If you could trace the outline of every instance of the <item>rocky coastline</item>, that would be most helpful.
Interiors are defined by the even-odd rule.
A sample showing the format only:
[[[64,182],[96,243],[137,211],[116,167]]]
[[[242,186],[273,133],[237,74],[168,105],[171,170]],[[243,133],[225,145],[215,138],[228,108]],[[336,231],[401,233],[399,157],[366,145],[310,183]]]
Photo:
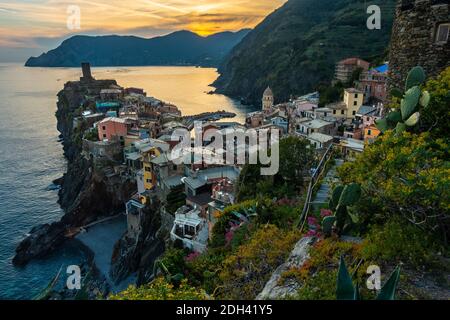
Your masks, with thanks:
[[[122,162],[114,160],[99,163],[87,155],[84,149],[85,134],[93,125],[81,116],[85,111],[97,109],[95,97],[99,97],[102,90],[119,86],[115,80],[96,80],[91,77],[68,82],[58,94],[56,115],[57,121],[57,129],[60,133],[59,138],[63,146],[64,155],[67,160],[67,169],[64,176],[52,182],[58,190],[58,202],[65,213],[59,221],[34,227],[18,245],[12,263],[17,267],[23,267],[34,259],[42,259],[69,240],[76,239],[79,233],[88,230],[91,226],[125,212],[125,204],[137,191],[136,182],[127,174],[121,171]],[[102,250],[102,269],[95,265],[94,254],[87,245],[79,241],[89,253],[89,262],[83,264],[84,272],[90,275],[83,286],[89,288],[82,294],[87,297],[106,297],[114,286],[118,286],[127,281],[133,276],[137,285],[147,283],[153,279],[155,262],[164,253],[174,219],[173,215],[166,212],[157,193],[151,196],[144,210],[141,225],[142,230],[137,238],[132,238],[125,232],[115,244],[107,267],[105,269],[105,258]],[[209,120],[214,121],[225,118],[234,118],[236,114],[225,111],[217,111],[182,117],[183,121],[189,124],[199,120]],[[73,293],[64,291],[52,293],[51,299],[74,299]]]
[[[67,170],[63,177],[54,182],[60,186],[58,201],[65,213],[60,221],[34,227],[27,236],[16,248],[16,254],[12,261],[15,266],[24,266],[33,259],[43,258],[70,238],[68,234],[71,229],[81,227],[104,217],[111,216],[124,211],[124,203],[135,190],[133,184],[115,180],[108,177],[104,170],[95,168],[92,163],[82,156],[82,142],[83,128],[74,128],[73,120],[80,107],[84,102],[85,95],[96,95],[103,89],[117,84],[115,80],[93,80],[86,83],[79,81],[68,82],[58,94],[57,111],[56,110],[57,126],[63,146],[64,154],[67,160]]]

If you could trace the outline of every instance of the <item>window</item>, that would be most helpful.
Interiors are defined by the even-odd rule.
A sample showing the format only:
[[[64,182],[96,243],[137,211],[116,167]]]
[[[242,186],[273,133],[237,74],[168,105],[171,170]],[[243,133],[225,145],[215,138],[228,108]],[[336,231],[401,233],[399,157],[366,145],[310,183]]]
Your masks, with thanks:
[[[358,98],[358,94],[355,94],[354,97],[356,100]]]
[[[333,114],[336,114],[336,110],[333,110]]]
[[[106,126],[104,126],[101,128],[105,131],[106,130]]]
[[[106,134],[103,134],[103,138],[106,138]]]
[[[372,133],[371,130],[368,130],[368,134],[369,136],[373,134]]]
[[[344,115],[345,113],[345,111],[343,110],[341,110],[341,115]]]
[[[445,43],[448,41],[450,29],[450,23],[446,23],[444,24],[440,24],[438,27],[436,37],[436,42],[439,43]]]
[[[356,115],[356,111],[354,111],[352,113],[354,117]]]
[[[356,101],[354,101],[353,105],[354,103],[354,106],[357,106],[358,102]]]

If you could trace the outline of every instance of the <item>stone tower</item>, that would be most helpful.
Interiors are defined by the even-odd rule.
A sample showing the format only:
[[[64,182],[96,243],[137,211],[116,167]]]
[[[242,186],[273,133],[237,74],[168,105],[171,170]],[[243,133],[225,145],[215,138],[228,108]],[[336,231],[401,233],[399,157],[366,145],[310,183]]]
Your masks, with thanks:
[[[84,62],[85,63],[81,63],[82,71],[82,75],[83,75],[80,79],[81,82],[88,82],[94,80],[91,73],[91,68],[90,63]]]
[[[425,69],[427,76],[436,76],[450,64],[450,21],[449,0],[398,0],[396,10],[396,17],[394,22],[390,47],[389,70],[389,86],[403,88],[405,79],[409,70],[415,66],[420,65]]]
[[[265,112],[270,112],[270,111],[274,105],[274,96],[272,91],[270,87],[267,87],[263,94],[262,103],[262,110]]]

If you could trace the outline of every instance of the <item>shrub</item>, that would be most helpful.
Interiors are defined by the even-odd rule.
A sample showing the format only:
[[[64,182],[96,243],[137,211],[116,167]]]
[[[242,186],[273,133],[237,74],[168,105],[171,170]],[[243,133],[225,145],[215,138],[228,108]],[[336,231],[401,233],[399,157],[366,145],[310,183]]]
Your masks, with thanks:
[[[368,234],[362,249],[362,254],[365,259],[377,260],[381,260],[392,264],[400,262],[407,263],[418,268],[425,267],[430,267],[437,263],[436,256],[436,252],[440,251],[439,243],[434,237],[415,226],[410,224],[406,224],[397,218],[393,218],[385,224],[381,226],[374,226]]]
[[[266,225],[257,230],[248,242],[238,248],[236,252],[230,255],[224,260],[219,277],[222,282],[221,297],[228,299],[254,299],[259,292],[261,291],[275,269],[285,261],[295,243],[299,238],[298,231],[283,231],[273,225]]]
[[[203,290],[188,285],[187,280],[183,280],[180,285],[176,287],[161,277],[159,277],[149,284],[139,287],[131,286],[127,289],[115,295],[110,295],[109,300],[200,300],[211,299]]]
[[[353,243],[340,241],[336,238],[327,238],[316,243],[310,251],[310,258],[305,262],[301,268],[294,268],[285,272],[281,275],[280,284],[284,284],[289,280],[293,280],[298,282],[302,285],[294,298],[304,300],[335,300],[336,291],[337,272],[341,255],[345,256],[350,260],[356,262],[360,259],[360,252],[361,246]],[[354,271],[357,263],[352,263],[351,270]]]
[[[231,221],[236,218],[231,214],[234,210],[235,211],[239,212],[245,209],[248,209],[252,207],[256,204],[256,200],[248,200],[238,204],[226,207],[222,214],[218,219],[214,226],[212,231],[212,235],[209,247],[214,248],[222,247],[226,245],[226,241],[225,236],[229,229],[230,229],[230,225]]]
[[[185,265],[185,261],[187,254],[186,250],[182,249],[173,248],[169,248],[164,254],[160,260],[171,274],[173,275],[178,274],[182,274],[184,273]]]
[[[360,218],[360,223],[366,226],[372,223],[381,224],[393,216],[401,216],[408,222],[421,225],[432,233],[438,233],[443,237],[450,237],[450,177],[449,146],[445,139],[436,139],[428,133],[416,134],[405,132],[399,135],[389,131],[373,144],[366,148],[363,154],[358,157],[355,162],[347,163],[339,168],[339,175],[344,183],[356,182],[360,184],[363,190],[363,195],[356,209]]]

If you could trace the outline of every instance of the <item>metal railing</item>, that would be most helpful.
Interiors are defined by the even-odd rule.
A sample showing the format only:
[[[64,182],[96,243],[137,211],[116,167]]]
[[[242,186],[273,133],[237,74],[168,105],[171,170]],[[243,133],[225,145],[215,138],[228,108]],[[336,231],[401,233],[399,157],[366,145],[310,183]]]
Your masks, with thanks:
[[[312,174],[310,182],[308,188],[304,206],[298,224],[300,227],[300,231],[302,231],[309,211],[310,210],[311,202],[315,186],[319,180],[324,171],[326,164],[332,155],[333,149],[333,143],[327,149],[320,161],[318,165],[315,169],[313,174]]]

